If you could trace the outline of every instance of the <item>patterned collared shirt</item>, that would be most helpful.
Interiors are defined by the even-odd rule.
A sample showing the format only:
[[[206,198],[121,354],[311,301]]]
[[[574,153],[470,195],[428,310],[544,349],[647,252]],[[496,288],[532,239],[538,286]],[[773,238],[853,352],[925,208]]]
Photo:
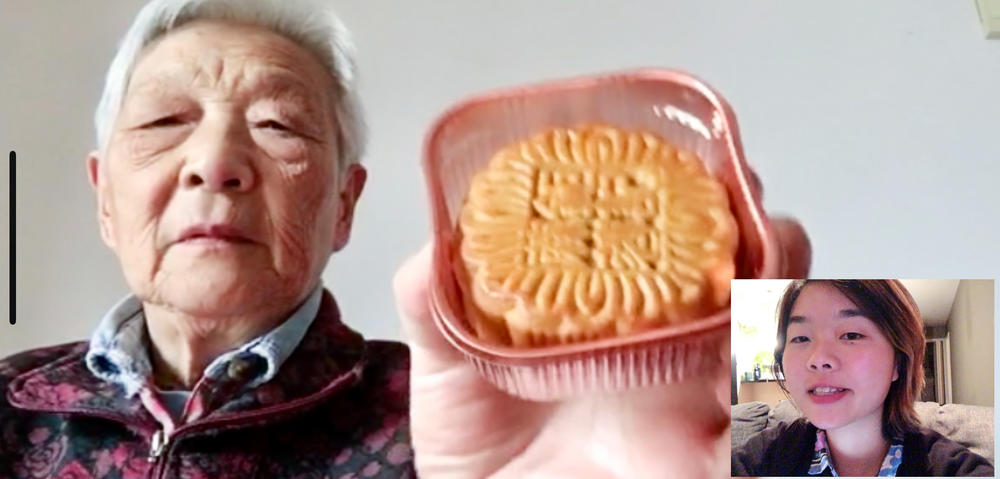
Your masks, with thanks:
[[[822,475],[828,467],[833,477],[840,477],[835,469],[827,442],[826,435],[824,430],[817,430],[815,446],[815,453],[809,469],[808,474],[813,475]],[[903,439],[899,437],[893,439],[876,477],[895,477],[898,468],[901,463],[903,451]]]

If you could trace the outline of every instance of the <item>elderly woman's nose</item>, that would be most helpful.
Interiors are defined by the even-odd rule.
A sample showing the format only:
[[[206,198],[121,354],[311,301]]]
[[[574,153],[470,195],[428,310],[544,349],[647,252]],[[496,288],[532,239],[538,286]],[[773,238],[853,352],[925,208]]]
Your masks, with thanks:
[[[830,345],[823,341],[813,341],[807,357],[807,367],[811,370],[815,371],[830,370],[834,370],[839,368],[839,359],[836,353]]]
[[[252,139],[245,127],[241,130],[237,125],[221,121],[219,125],[202,125],[187,152],[188,157],[181,172],[181,186],[185,188],[203,188],[219,192],[246,192],[254,186],[255,176],[251,161]]]

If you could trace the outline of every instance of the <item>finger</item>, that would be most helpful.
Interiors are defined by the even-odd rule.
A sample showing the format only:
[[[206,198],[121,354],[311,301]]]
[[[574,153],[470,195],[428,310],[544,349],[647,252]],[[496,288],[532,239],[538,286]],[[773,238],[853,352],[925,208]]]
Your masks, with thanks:
[[[432,246],[429,241],[420,251],[407,259],[396,272],[393,281],[394,293],[403,331],[414,357],[414,368],[418,361],[425,361],[437,365],[441,361],[449,362],[461,359],[460,353],[452,347],[436,325],[430,306],[430,287],[432,280]]]
[[[811,262],[811,244],[803,226],[794,219],[778,217],[771,220],[771,226],[782,256],[781,278],[799,279],[808,277]]]
[[[759,201],[763,202],[763,197],[764,191],[761,179],[755,170],[751,168],[749,172],[751,183],[751,187],[753,192]]]
[[[730,344],[731,340],[729,335],[727,335],[721,345],[719,353],[720,357],[720,365],[719,370],[716,376],[715,390],[714,392],[717,400],[727,415],[730,413],[731,393],[731,366],[732,356]]]

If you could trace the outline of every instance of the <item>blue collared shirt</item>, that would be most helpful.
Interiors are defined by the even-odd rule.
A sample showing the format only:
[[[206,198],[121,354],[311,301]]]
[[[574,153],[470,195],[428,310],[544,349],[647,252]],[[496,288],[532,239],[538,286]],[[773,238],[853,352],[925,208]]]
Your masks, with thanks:
[[[833,477],[839,476],[834,466],[827,442],[826,435],[824,430],[817,430],[817,435],[815,445],[815,454],[809,469],[808,474],[813,475],[821,475],[828,467]],[[879,471],[876,477],[895,477],[898,468],[901,463],[903,448],[903,442],[902,438],[895,438],[892,442],[885,458],[884,458]]]
[[[87,367],[97,377],[122,386],[129,397],[134,396],[152,377],[148,335],[141,303],[134,295],[129,295],[116,304],[103,318],[91,338],[86,360]],[[251,340],[238,348],[220,355],[205,368],[204,377],[218,378],[225,374],[233,359],[260,358],[265,366],[248,382],[246,387],[255,387],[273,379],[278,370],[299,344],[318,313],[323,289],[320,283],[310,294],[300,307],[285,321],[267,333]],[[172,409],[188,397],[189,391],[167,391],[163,396]]]

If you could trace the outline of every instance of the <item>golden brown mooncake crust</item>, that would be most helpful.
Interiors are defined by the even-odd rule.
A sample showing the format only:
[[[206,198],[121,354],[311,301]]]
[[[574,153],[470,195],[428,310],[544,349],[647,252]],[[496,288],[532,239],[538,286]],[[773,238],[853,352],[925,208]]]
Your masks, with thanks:
[[[606,125],[586,125],[575,128],[555,128],[503,148],[494,155],[487,168],[475,175],[459,217],[460,247],[455,258],[457,278],[466,299],[467,318],[482,339],[521,346],[551,345],[626,334],[703,317],[727,305],[739,236],[724,186],[709,173],[700,159],[647,132],[629,131]]]

